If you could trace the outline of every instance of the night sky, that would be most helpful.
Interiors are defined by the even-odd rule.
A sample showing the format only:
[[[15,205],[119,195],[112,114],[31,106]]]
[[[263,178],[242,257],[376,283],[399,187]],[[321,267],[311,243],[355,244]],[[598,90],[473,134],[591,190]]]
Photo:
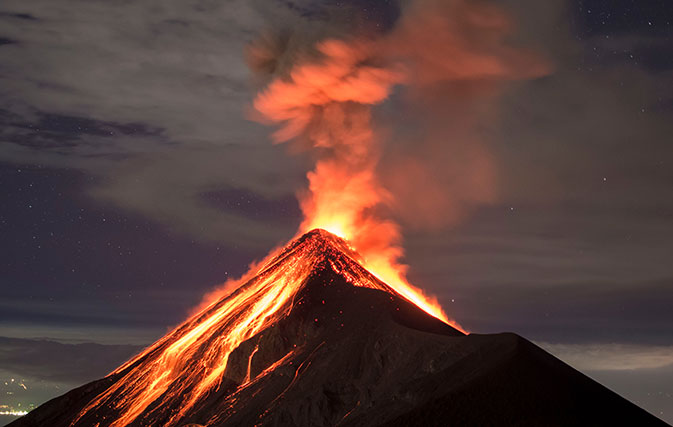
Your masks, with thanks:
[[[405,5],[391,0],[233,0],[147,1],[3,0],[0,6],[0,407],[19,411],[102,375],[184,319],[208,290],[245,272],[250,263],[293,236],[302,218],[295,192],[305,186],[312,159],[270,142],[270,128],[249,119],[250,103],[258,89],[245,62],[244,47],[269,28],[283,24],[297,31],[332,24],[336,29],[364,26],[383,33],[393,28]],[[462,220],[428,230],[402,221],[410,281],[438,297],[448,314],[470,331],[481,333],[513,331],[527,338],[668,422],[673,422],[673,110],[673,5],[668,1],[501,0],[516,23],[515,43],[538,51],[550,65],[551,74],[508,86],[498,101],[496,118],[480,126],[497,166],[497,201],[474,208]],[[381,107],[381,117],[390,119],[390,134],[409,135],[403,115],[394,99]]]

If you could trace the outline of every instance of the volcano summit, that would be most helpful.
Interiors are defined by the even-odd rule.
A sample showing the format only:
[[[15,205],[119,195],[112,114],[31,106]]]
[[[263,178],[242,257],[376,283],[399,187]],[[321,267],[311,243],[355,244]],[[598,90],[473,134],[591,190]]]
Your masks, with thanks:
[[[345,241],[323,230],[313,230],[279,250],[258,272],[235,291],[210,305],[103,379],[87,384],[48,402],[10,425],[14,427],[33,426],[243,426],[262,425],[285,426],[434,426],[516,425],[521,426],[621,425],[656,426],[664,423],[515,334],[467,335],[422,310],[363,268]]]

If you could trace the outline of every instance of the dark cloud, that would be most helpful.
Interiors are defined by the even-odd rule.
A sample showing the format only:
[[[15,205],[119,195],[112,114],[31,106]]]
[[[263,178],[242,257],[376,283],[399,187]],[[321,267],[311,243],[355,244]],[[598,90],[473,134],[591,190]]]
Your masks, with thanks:
[[[16,144],[35,149],[61,149],[61,153],[97,143],[103,147],[117,142],[112,138],[132,136],[139,137],[157,137],[161,135],[161,129],[151,128],[141,123],[118,123],[95,120],[84,117],[79,117],[37,112],[29,119],[6,110],[0,112],[0,137],[5,142]],[[94,141],[89,140],[93,137]]]
[[[123,345],[104,345],[92,343],[69,344],[45,340],[34,340],[0,337],[0,364],[3,370],[10,371],[21,377],[26,377],[41,380],[69,383],[84,383],[104,376],[140,350],[139,346]]]
[[[27,13],[20,13],[4,12],[0,12],[0,18],[5,18],[11,20],[11,19],[24,20],[36,20],[35,16],[32,15]]]
[[[669,345],[671,341],[667,332],[673,318],[670,313],[670,302],[673,297],[671,286],[673,279],[668,278],[654,283],[616,283],[592,282],[567,284],[559,283],[557,287],[547,288],[524,286],[511,282],[502,282],[499,286],[491,288],[481,288],[477,291],[455,290],[453,295],[460,304],[455,304],[461,312],[465,322],[474,325],[475,331],[481,332],[495,329],[516,331],[536,340],[553,336],[554,341],[568,343],[609,342]],[[525,301],[520,295],[526,295]]]
[[[219,4],[195,1],[163,8],[151,2],[120,7],[102,2],[85,2],[3,3],[3,36],[16,42],[0,49],[2,79],[3,141],[0,158],[21,164],[37,163],[50,167],[69,167],[100,177],[89,189],[91,195],[129,211],[139,213],[200,239],[255,246],[254,236],[282,236],[275,227],[235,214],[228,214],[201,200],[201,194],[234,188],[272,200],[292,194],[301,178],[301,160],[285,160],[280,149],[268,145],[264,129],[244,119],[244,109],[250,97],[247,68],[243,61],[243,47],[274,13],[287,13],[283,7],[252,2]]]

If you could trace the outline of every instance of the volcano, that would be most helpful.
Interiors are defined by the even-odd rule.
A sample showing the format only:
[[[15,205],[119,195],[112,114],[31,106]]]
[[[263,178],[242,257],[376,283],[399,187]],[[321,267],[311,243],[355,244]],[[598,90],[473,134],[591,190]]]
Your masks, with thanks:
[[[219,299],[104,378],[78,388],[48,402],[9,425],[14,426],[254,426],[467,426],[490,425],[540,426],[611,425],[656,426],[666,424],[512,332],[488,335],[466,334],[431,316],[370,273],[358,261],[359,257],[345,241],[323,230],[313,230],[280,249],[256,274],[230,294]]]

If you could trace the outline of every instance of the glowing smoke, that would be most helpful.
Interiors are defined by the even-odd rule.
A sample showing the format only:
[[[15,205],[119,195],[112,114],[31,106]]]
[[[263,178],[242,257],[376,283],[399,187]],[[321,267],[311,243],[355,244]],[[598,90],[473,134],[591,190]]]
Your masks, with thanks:
[[[507,45],[505,41],[513,26],[500,9],[482,2],[428,0],[411,3],[395,28],[383,35],[324,39],[298,46],[289,42],[291,35],[275,38],[267,35],[250,46],[249,55],[251,67],[260,73],[270,73],[270,81],[253,102],[258,119],[275,124],[278,128],[273,137],[276,143],[292,141],[298,146],[315,150],[316,166],[308,175],[309,189],[298,194],[304,217],[299,233],[320,227],[346,238],[364,258],[366,268],[434,315],[447,320],[438,303],[410,285],[405,279],[406,267],[399,262],[402,255],[400,227],[395,217],[414,225],[438,226],[458,219],[472,206],[492,201],[495,196],[495,171],[488,150],[472,131],[475,100],[492,99],[499,82],[541,75],[546,69],[530,54]],[[428,116],[422,134],[426,139],[408,142],[382,159],[385,143],[382,133],[373,124],[373,107],[386,101],[397,85],[409,87],[405,102]],[[449,107],[455,109],[460,122],[451,117],[437,120]],[[437,138],[442,134],[461,138],[456,140]],[[434,126],[431,119],[454,126]],[[454,108],[458,103],[465,105],[463,110]]]

